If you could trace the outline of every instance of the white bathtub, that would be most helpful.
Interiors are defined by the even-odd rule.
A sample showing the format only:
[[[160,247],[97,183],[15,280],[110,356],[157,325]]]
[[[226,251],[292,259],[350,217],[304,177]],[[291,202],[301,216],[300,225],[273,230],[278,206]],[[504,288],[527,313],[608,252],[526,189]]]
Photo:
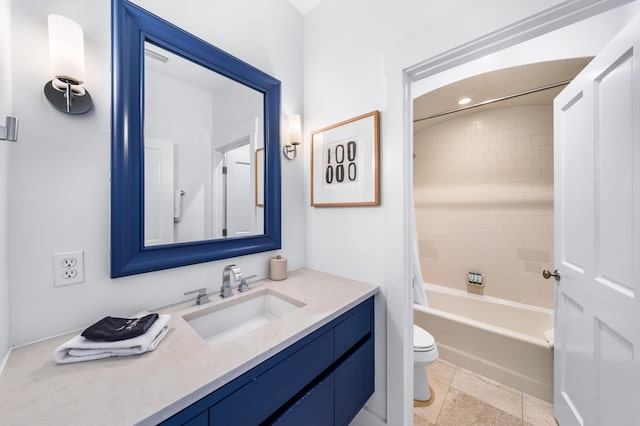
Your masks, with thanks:
[[[429,306],[414,305],[414,322],[431,333],[435,338],[441,358],[520,390],[548,401],[553,401],[553,342],[545,338],[545,331],[553,329],[553,311],[551,310],[490,297],[477,295],[432,284],[425,284]]]

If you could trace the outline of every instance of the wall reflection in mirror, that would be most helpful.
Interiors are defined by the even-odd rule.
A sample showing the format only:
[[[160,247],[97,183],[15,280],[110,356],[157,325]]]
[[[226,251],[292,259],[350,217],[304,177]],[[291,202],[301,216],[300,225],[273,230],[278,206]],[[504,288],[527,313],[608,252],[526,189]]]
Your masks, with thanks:
[[[207,69],[146,40],[144,50],[144,245],[149,246],[263,234],[263,209],[261,204],[263,187],[258,165],[264,147],[263,122],[264,95],[260,92]]]

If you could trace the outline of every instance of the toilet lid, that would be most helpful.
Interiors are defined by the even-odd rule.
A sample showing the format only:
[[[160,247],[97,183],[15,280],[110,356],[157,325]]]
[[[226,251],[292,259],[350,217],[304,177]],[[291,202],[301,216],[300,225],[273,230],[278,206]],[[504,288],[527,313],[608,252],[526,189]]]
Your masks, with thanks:
[[[435,340],[433,336],[425,330],[414,324],[413,327],[414,332],[413,333],[413,343],[414,349],[420,350],[424,350],[432,348],[435,344]]]

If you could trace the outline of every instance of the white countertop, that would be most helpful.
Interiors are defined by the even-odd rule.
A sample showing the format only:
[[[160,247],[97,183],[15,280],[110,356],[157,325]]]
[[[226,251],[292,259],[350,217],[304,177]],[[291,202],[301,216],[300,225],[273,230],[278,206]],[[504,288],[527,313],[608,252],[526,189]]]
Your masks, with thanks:
[[[261,280],[250,284],[251,291],[241,294],[234,289],[234,298],[222,300],[215,294],[211,295],[209,304],[195,306],[194,299],[163,308],[157,312],[171,314],[170,331],[155,351],[139,355],[59,365],[53,361],[52,354],[57,347],[78,333],[75,332],[13,349],[0,378],[0,422],[3,426],[32,424],[36,425],[115,425],[154,424],[167,418],[249,370],[296,341],[314,331],[379,291],[376,286],[308,269],[289,271],[289,279],[282,281]],[[303,302],[304,306],[222,345],[210,346],[183,320],[183,315],[221,303],[249,296],[256,290],[268,288]]]

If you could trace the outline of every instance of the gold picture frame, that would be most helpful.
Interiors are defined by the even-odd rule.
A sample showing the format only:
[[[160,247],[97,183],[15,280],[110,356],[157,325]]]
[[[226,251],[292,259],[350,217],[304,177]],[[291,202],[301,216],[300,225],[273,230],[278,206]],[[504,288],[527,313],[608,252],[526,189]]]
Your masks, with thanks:
[[[380,118],[380,111],[373,111],[315,131],[311,135],[311,207],[364,206],[376,206],[380,204],[380,146],[379,126]]]

